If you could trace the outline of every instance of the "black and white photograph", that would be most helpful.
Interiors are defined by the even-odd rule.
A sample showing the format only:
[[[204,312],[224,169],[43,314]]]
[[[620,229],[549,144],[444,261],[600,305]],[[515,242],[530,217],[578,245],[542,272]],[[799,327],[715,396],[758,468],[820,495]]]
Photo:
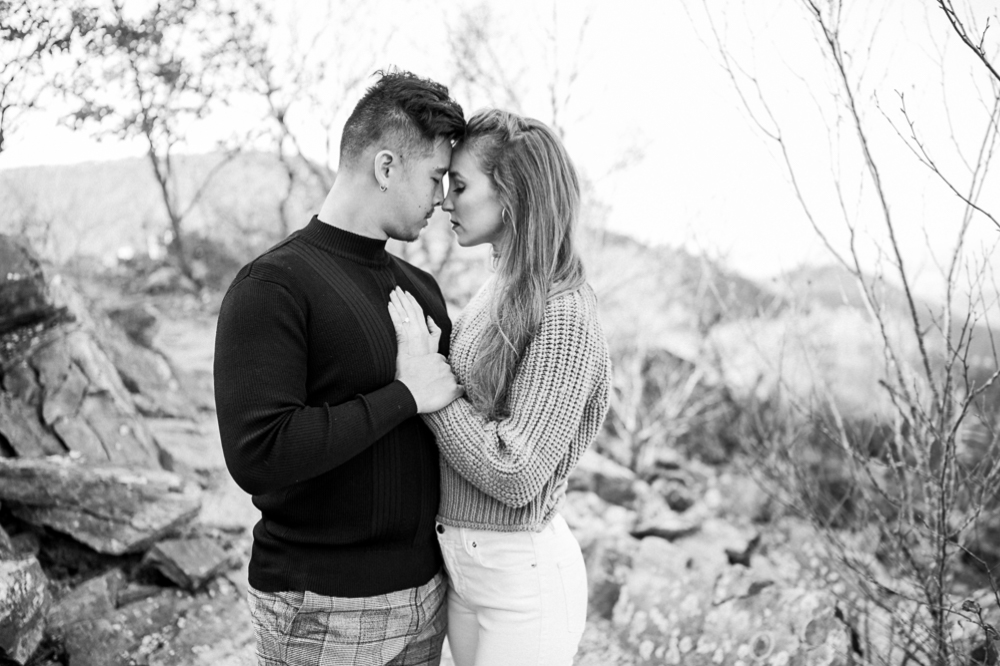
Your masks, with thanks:
[[[0,0],[0,666],[1000,666],[1000,3],[988,0]]]

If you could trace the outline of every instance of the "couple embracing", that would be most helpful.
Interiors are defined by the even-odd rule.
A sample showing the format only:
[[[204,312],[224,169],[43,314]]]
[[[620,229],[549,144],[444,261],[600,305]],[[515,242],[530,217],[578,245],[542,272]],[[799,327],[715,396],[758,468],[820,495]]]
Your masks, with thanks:
[[[260,665],[439,664],[446,633],[457,666],[570,665],[584,630],[588,583],[580,548],[558,511],[570,472],[601,427],[607,408],[611,366],[593,295],[572,242],[580,200],[578,177],[558,137],[541,122],[498,110],[481,111],[468,121],[442,85],[401,71],[382,75],[363,97],[344,126],[338,176],[319,213],[304,227],[241,269],[221,304],[216,343],[214,391],[227,468],[263,515],[254,528],[248,594]],[[386,252],[386,239],[415,240],[437,205],[449,213],[459,245],[492,244],[495,270],[452,327],[441,291],[431,276]]]

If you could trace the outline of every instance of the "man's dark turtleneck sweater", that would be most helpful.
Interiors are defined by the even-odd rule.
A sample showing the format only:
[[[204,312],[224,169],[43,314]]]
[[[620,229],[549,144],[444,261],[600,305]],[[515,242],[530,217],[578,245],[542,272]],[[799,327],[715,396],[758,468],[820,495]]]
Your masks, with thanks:
[[[214,374],[217,411],[226,463],[235,481],[252,496],[263,517],[255,526],[248,583],[259,591],[310,591],[325,595],[347,597],[371,596],[422,585],[435,575],[442,563],[433,529],[439,497],[438,455],[432,434],[416,414],[416,403],[407,387],[395,379],[396,339],[387,308],[389,293],[397,284],[411,293],[442,328],[441,353],[446,355],[451,326],[441,293],[432,276],[386,253],[384,241],[364,237],[325,224],[315,219],[239,271],[222,304],[217,331]]]

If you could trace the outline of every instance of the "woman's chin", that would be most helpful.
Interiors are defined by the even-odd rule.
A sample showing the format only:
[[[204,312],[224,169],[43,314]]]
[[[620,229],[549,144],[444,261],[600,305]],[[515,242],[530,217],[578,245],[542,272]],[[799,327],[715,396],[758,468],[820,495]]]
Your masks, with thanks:
[[[472,247],[481,244],[482,242],[475,239],[471,239],[464,234],[460,233],[456,230],[456,240],[459,246],[464,247]]]

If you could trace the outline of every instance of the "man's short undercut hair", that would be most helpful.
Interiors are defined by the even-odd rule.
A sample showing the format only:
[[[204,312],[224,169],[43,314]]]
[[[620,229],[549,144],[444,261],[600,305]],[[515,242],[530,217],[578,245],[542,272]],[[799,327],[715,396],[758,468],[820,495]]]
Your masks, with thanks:
[[[342,168],[355,166],[368,149],[377,144],[379,149],[388,148],[398,153],[404,162],[410,154],[428,154],[432,152],[435,140],[442,137],[454,144],[464,136],[465,126],[463,111],[460,105],[450,98],[447,87],[428,79],[424,79],[406,71],[380,71],[375,72],[382,77],[367,90],[346,122],[341,139],[340,162]]]

